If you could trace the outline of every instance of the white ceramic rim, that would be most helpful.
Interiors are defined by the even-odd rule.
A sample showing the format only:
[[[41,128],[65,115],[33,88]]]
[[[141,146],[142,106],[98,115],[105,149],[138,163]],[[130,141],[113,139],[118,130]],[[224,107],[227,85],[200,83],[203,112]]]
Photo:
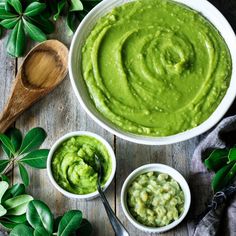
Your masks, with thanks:
[[[183,176],[176,170],[169,166],[162,164],[147,164],[136,169],[127,177],[122,187],[121,194],[121,204],[123,211],[125,215],[132,224],[137,228],[142,231],[152,233],[162,233],[168,231],[173,228],[180,224],[187,214],[189,210],[191,203],[191,195],[190,190],[188,184]],[[178,220],[174,221],[170,224],[166,226],[162,227],[151,227],[145,226],[141,224],[136,220],[134,218],[131,214],[128,209],[126,198],[127,198],[127,189],[134,179],[141,174],[145,173],[150,171],[154,171],[164,173],[166,173],[178,182],[180,186],[184,193],[185,202],[184,203],[184,211]]]
[[[86,194],[81,195],[72,193],[67,191],[60,186],[58,184],[55,180],[52,174],[51,165],[51,161],[54,153],[60,144],[64,141],[72,137],[79,136],[88,136],[93,137],[98,140],[106,147],[111,159],[112,163],[112,170],[110,175],[106,183],[103,188],[104,192],[106,190],[111,183],[114,177],[116,169],[116,160],[114,152],[112,148],[108,142],[105,139],[98,135],[94,133],[85,131],[74,131],[76,132],[71,132],[63,136],[56,141],[50,150],[47,161],[47,173],[50,180],[54,187],[60,192],[67,197],[71,198],[80,199],[84,199],[89,200],[98,197],[99,195],[98,191],[92,193]]]
[[[87,38],[82,35],[86,28],[91,28],[88,23],[91,21],[95,21],[100,18],[101,12],[104,14],[114,8],[114,5],[120,5],[126,2],[135,0],[104,0],[94,8],[84,19],[79,26],[73,38],[69,54],[69,70],[70,80],[74,91],[82,107],[95,122],[108,131],[121,138],[133,142],[148,145],[166,145],[184,141],[204,133],[218,123],[225,114],[234,101],[236,95],[235,91],[236,83],[236,38],[233,29],[225,18],[216,7],[206,0],[200,0],[196,1],[188,0],[173,0],[182,3],[199,12],[209,20],[219,31],[226,42],[230,51],[232,59],[232,73],[230,85],[225,96],[216,110],[205,122],[194,128],[174,135],[163,137],[151,137],[138,135],[124,131],[109,121],[93,108],[89,107],[89,101],[84,99],[82,95],[83,89],[87,89],[80,83],[79,85],[79,79],[82,75],[77,73],[79,65],[74,61],[76,61],[82,46],[80,44]]]

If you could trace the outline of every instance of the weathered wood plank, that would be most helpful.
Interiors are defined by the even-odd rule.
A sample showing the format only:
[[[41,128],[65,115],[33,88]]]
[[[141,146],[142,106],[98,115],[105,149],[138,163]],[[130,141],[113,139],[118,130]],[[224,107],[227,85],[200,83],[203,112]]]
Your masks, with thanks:
[[[16,60],[8,55],[6,51],[6,45],[8,37],[8,35],[5,35],[4,37],[0,39],[0,98],[1,96],[0,103],[0,112],[2,112],[6,103],[8,99],[11,88],[12,83],[15,77],[16,69]],[[2,156],[5,154],[1,153],[1,157]],[[9,177],[11,177],[11,173],[10,172]]]
[[[50,148],[57,139],[63,135],[71,131],[86,130],[94,132],[102,136],[113,146],[113,136],[105,131],[93,122],[85,113],[80,106],[72,90],[68,76],[67,77],[64,82],[50,94],[36,104],[19,118],[16,123],[16,126],[25,132],[29,130],[30,128],[38,126],[42,127],[48,132],[48,137],[43,147]],[[56,215],[62,214],[66,211],[73,209],[80,209],[84,215],[92,224],[94,228],[94,235],[110,236],[114,235],[103,207],[101,201],[97,199],[89,201],[82,201],[70,199],[63,196],[53,187],[49,181],[45,170],[39,171],[28,168],[29,170],[31,180],[31,184],[28,190],[35,198],[43,200],[47,203]],[[65,22],[62,21],[58,23],[55,33],[49,37],[59,39],[68,46],[70,45],[71,37],[68,37],[66,33]],[[115,205],[115,198],[114,194],[115,190],[114,182],[106,193],[109,201],[113,208]],[[18,170],[16,170],[14,176],[14,181],[19,180]],[[23,62],[19,59],[18,63],[19,65]]]

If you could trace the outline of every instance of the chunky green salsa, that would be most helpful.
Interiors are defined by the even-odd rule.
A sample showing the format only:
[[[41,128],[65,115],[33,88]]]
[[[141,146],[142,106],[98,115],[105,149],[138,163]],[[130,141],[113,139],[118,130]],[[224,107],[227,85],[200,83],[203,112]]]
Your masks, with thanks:
[[[82,73],[90,95],[97,109],[111,122],[122,129],[132,133],[148,136],[167,136],[182,132],[197,126],[207,119],[215,110],[224,96],[229,85],[232,71],[231,58],[228,48],[224,40],[215,27],[199,13],[181,4],[168,0],[136,0],[115,8],[99,20],[85,41],[82,51]]]
[[[149,172],[140,175],[133,181],[128,189],[127,197],[127,201],[129,209],[131,213],[136,220],[144,225],[152,227],[160,227],[165,226],[178,219],[182,213],[184,209],[184,194],[178,183],[172,178],[168,175],[163,173],[153,172]]]
[[[111,173],[112,167],[111,159],[107,150],[105,146],[101,142],[94,138],[89,136],[77,136],[70,138],[62,143],[55,152],[52,159],[52,172],[55,179],[58,184],[64,189],[72,193],[79,194],[86,194],[94,192],[97,190],[97,180],[98,176],[95,161],[95,154],[100,158],[103,168],[103,172],[102,185],[104,185],[108,179]]]

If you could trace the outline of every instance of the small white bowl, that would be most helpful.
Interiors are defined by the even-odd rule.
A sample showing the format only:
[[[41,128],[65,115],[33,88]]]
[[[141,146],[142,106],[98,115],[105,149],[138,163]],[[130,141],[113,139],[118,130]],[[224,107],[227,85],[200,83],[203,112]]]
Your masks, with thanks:
[[[104,192],[106,190],[111,183],[114,177],[116,169],[116,160],[114,152],[112,148],[108,142],[100,136],[96,134],[90,132],[84,131],[75,131],[77,132],[72,132],[65,135],[56,141],[55,143],[52,147],[49,153],[47,161],[47,170],[48,176],[51,182],[56,189],[64,195],[69,198],[82,199],[90,200],[95,198],[99,196],[98,190],[92,193],[86,194],[81,195],[72,193],[67,191],[60,186],[59,185],[55,180],[52,173],[51,167],[51,163],[54,152],[55,152],[62,142],[72,137],[81,136],[89,136],[94,138],[101,142],[106,148],[108,152],[112,162],[112,170],[110,175],[108,179],[103,188]]]
[[[99,19],[114,8],[121,5],[136,0],[103,0],[94,8],[87,15],[80,24],[74,35],[70,48],[69,59],[69,73],[72,87],[81,105],[91,118],[102,127],[108,131],[119,137],[132,142],[149,145],[164,145],[184,141],[199,135],[205,132],[217,124],[227,111],[233,102],[236,95],[235,91],[236,83],[236,39],[235,34],[232,28],[225,18],[216,7],[206,0],[199,0],[195,1],[191,0],[173,0],[183,4],[199,12],[211,22],[218,30],[224,39],[229,49],[232,59],[233,68],[231,82],[226,94],[216,110],[207,120],[198,126],[184,132],[169,136],[163,137],[149,137],[128,132],[117,126],[103,116],[95,107],[89,94],[85,83],[83,79],[81,65],[81,51],[85,41],[96,23]]]
[[[150,233],[160,233],[165,232],[175,227],[184,219],[188,212],[190,207],[191,201],[191,195],[189,187],[186,181],[182,175],[179,172],[172,168],[166,165],[160,164],[147,164],[136,169],[127,177],[122,187],[121,194],[121,204],[125,215],[128,219],[134,226],[142,231]],[[149,227],[142,224],[137,221],[131,214],[127,205],[127,190],[136,177],[142,174],[147,172],[151,172],[151,171],[163,173],[166,173],[179,183],[180,186],[183,191],[185,200],[184,203],[184,210],[179,219],[174,221],[170,224],[166,226],[162,227]]]

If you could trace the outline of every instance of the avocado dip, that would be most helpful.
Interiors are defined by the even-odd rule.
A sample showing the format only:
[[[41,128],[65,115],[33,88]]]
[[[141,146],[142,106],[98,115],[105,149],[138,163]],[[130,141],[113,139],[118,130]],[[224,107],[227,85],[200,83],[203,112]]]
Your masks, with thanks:
[[[94,192],[97,190],[97,181],[98,175],[96,169],[95,158],[95,154],[98,156],[102,163],[103,171],[102,185],[104,185],[108,179],[110,175],[112,170],[112,166],[111,159],[108,152],[106,148],[100,141],[93,137],[87,136],[76,136],[71,138],[70,138],[62,143],[55,152],[52,159],[52,170],[53,176],[56,182],[65,190],[75,194],[86,194]]]
[[[123,130],[133,133],[148,136],[166,136],[176,134],[194,128],[206,120],[216,109],[225,95],[230,82],[232,68],[231,57],[226,43],[215,27],[199,13],[181,4],[167,0],[137,0],[115,8],[99,20],[89,34],[82,48],[82,74],[90,96],[97,110],[108,120]]]
[[[135,178],[135,179],[131,184],[128,189],[127,196],[127,202],[130,212],[135,219],[142,224],[147,226],[154,227],[162,227],[167,225],[174,221],[179,219],[184,210],[184,194],[182,190],[177,181],[165,173],[151,172],[147,172]]]

